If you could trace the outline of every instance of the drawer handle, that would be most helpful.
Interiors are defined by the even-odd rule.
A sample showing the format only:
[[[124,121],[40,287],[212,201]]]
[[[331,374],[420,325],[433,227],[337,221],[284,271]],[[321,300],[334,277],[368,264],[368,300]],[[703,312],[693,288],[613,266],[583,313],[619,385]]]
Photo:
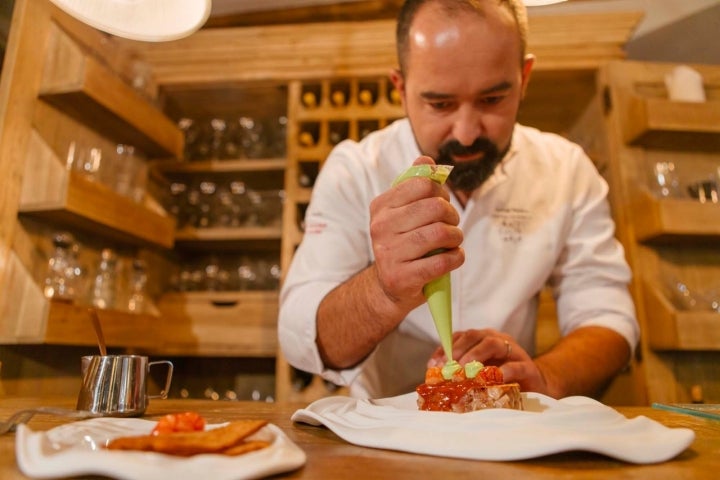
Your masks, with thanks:
[[[224,308],[236,306],[239,302],[236,300],[211,300],[212,305],[216,307],[220,307]]]

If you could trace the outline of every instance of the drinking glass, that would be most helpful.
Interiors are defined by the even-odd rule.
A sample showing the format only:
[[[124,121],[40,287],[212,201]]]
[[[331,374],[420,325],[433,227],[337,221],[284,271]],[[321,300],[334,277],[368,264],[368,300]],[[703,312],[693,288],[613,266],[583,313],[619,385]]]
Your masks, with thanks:
[[[178,126],[184,134],[185,142],[185,147],[183,156],[185,160],[193,160],[198,140],[200,136],[200,131],[197,122],[193,119],[185,117],[178,120]]]
[[[58,232],[53,235],[53,252],[48,261],[48,264],[44,287],[44,295],[49,298],[68,300],[76,299],[80,270],[77,261],[75,249],[76,245],[73,235],[67,232]]]
[[[125,144],[118,144],[113,158],[112,167],[113,189],[119,194],[130,198],[139,203],[143,201],[147,180],[147,166],[140,153],[136,150],[134,146]]]
[[[688,286],[686,282],[672,275],[668,275],[663,278],[664,286],[669,298],[676,307],[683,310],[701,310],[706,309],[704,300],[695,289]]]
[[[93,287],[91,293],[91,304],[97,308],[106,309],[113,308],[115,304],[117,273],[117,255],[111,248],[106,248],[101,251],[100,263],[93,283]]]
[[[651,190],[657,195],[661,197],[676,197],[680,196],[680,184],[675,164],[672,162],[662,161],[664,162],[655,162],[652,167],[651,186]]]
[[[131,290],[130,297],[128,304],[128,309],[132,312],[142,313],[146,307],[147,265],[142,259],[135,259],[132,263],[132,267],[130,283]]]
[[[86,146],[81,143],[75,143],[73,146],[73,152],[74,156],[73,165],[74,170],[84,175],[87,179],[95,181],[101,181],[101,167],[103,160],[103,153],[101,148],[97,147],[90,147]]]
[[[238,286],[240,290],[253,290],[257,289],[258,277],[254,262],[247,256],[242,256],[241,261],[237,268],[238,280]]]
[[[200,194],[199,198],[198,209],[197,228],[208,228],[216,226],[215,218],[217,214],[216,197],[217,186],[215,182],[206,180],[200,182],[199,189]]]
[[[714,180],[702,180],[688,185],[688,193],[695,199],[702,203],[718,203],[718,182]]]
[[[227,124],[224,119],[218,118],[214,118],[210,120],[210,127],[211,133],[209,157],[216,160],[219,159],[226,158],[225,149],[227,137]]]
[[[265,134],[262,124],[252,117],[244,116],[238,119],[240,129],[240,133],[242,152],[245,157],[252,159],[261,158],[265,152]]]

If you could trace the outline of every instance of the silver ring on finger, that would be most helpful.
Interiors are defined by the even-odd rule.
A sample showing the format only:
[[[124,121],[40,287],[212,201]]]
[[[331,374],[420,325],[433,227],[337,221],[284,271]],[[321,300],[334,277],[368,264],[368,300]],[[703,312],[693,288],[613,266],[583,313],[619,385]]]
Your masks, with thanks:
[[[506,359],[509,358],[512,352],[512,346],[508,340],[504,340],[504,341],[506,348],[506,353],[505,357]]]

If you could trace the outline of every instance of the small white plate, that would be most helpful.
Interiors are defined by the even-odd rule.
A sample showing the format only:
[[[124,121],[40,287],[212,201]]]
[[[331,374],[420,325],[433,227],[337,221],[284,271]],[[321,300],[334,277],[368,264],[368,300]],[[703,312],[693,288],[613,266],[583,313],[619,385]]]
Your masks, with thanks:
[[[325,426],[345,440],[357,445],[431,455],[479,460],[504,461],[528,459],[566,451],[581,450],[603,454],[623,461],[640,464],[661,462],[671,459],[686,449],[695,438],[694,432],[686,428],[669,428],[644,416],[629,419],[610,407],[587,397],[567,397],[559,401],[537,393],[523,393],[524,410],[490,409],[467,413],[418,411],[416,392],[400,396],[376,400],[359,400],[346,397],[330,397],[318,400],[293,414],[293,421]]]
[[[103,475],[120,480],[148,480],[152,479],[195,480],[211,475],[213,480],[239,480],[259,478],[296,469],[303,465],[307,459],[305,453],[276,426],[270,423],[249,438],[270,441],[270,447],[236,456],[228,456],[217,454],[206,454],[182,457],[150,452],[112,451],[103,448],[110,439],[120,436],[141,435],[148,434],[157,422],[134,418],[97,418],[63,425],[44,432],[34,432],[25,424],[17,426],[16,443],[16,457],[19,468],[25,475],[35,478],[60,478],[79,475]],[[219,425],[207,425],[207,428],[215,428]]]

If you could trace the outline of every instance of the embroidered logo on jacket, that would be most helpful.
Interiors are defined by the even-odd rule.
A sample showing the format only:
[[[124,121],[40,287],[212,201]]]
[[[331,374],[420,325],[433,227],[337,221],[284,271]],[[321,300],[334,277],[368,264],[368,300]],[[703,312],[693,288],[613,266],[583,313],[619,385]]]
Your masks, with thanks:
[[[497,225],[501,240],[505,242],[518,243],[523,240],[523,235],[531,218],[531,214],[528,210],[515,208],[499,208],[492,214],[493,222]]]

